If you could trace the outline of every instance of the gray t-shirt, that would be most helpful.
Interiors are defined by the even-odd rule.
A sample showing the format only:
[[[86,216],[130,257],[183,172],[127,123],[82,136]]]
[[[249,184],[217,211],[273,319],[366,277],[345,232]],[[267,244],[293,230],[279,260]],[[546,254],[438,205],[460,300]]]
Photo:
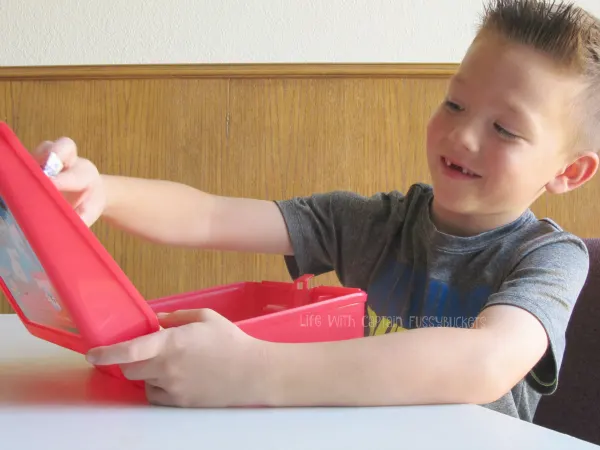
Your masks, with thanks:
[[[294,249],[294,257],[286,257],[287,268],[294,279],[304,274],[319,275],[334,270],[343,286],[361,288],[367,293],[366,336],[426,326],[471,327],[484,307],[499,304],[515,305],[532,313],[544,326],[549,338],[550,346],[548,352],[530,373],[501,399],[483,406],[531,422],[541,395],[555,392],[565,346],[565,331],[575,303],[587,277],[589,261],[586,245],[579,238],[564,231],[550,219],[539,220],[529,210],[511,224],[471,237],[455,237],[439,232],[430,220],[429,207],[433,194],[431,186],[415,183],[405,195],[396,191],[367,197],[348,192],[338,191],[277,202],[284,216]]]

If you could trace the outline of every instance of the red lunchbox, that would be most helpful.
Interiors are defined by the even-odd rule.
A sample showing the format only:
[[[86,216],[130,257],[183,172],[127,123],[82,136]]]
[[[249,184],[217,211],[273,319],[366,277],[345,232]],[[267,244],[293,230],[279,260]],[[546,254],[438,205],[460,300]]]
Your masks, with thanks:
[[[24,325],[34,336],[83,354],[93,347],[109,345],[159,331],[156,313],[185,309],[211,308],[235,323],[244,331],[257,338],[278,342],[310,342],[349,339],[363,336],[363,321],[366,293],[358,289],[321,286],[309,288],[310,275],[289,283],[264,281],[237,283],[146,301],[110,255],[62,196],[37,163],[6,124],[0,123],[0,286]],[[116,376],[122,376],[116,367],[103,368]]]

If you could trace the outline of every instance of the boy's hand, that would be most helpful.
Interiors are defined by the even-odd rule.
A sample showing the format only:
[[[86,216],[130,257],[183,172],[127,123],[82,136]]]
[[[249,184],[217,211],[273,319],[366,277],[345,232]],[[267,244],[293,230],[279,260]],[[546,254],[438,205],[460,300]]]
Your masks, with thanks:
[[[105,207],[106,197],[101,177],[95,165],[88,160],[78,156],[75,142],[69,138],[63,137],[53,142],[49,141],[43,142],[34,150],[33,155],[41,166],[45,165],[50,153],[55,153],[61,161],[64,167],[58,175],[52,178],[53,183],[79,215],[87,226],[91,226],[101,215]]]
[[[264,353],[265,343],[255,339],[244,333],[234,324],[212,310],[179,311],[160,318],[161,331],[126,342],[94,349],[88,353],[88,361],[97,365],[119,365],[126,378],[145,381],[148,400],[153,404],[183,407],[219,407],[256,405],[262,402],[265,393],[263,387],[267,385]]]

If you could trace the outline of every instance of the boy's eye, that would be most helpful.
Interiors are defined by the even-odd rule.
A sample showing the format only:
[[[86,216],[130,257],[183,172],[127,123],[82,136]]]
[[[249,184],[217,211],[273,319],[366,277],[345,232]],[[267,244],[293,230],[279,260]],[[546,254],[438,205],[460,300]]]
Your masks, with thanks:
[[[510,139],[516,139],[519,137],[518,136],[506,130],[506,129],[495,123],[494,126],[496,130],[502,137]]]
[[[451,101],[446,101],[445,104],[447,108],[453,111],[462,111],[462,108],[457,104]]]

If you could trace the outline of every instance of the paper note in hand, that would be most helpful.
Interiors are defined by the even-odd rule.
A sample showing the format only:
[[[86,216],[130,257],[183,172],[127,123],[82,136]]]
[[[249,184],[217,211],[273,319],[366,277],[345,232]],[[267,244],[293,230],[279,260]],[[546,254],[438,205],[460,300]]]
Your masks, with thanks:
[[[55,153],[51,152],[45,165],[43,169],[44,173],[49,177],[54,177],[58,175],[61,171],[63,169],[63,165],[59,157]]]

